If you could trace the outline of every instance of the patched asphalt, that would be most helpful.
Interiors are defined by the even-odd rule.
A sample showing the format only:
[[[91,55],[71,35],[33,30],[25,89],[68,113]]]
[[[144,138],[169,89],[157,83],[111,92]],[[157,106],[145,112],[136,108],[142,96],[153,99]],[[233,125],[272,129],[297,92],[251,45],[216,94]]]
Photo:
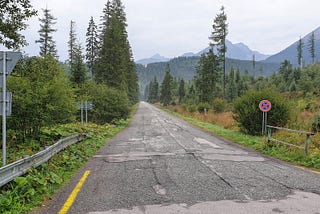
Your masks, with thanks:
[[[320,214],[320,175],[296,167],[264,156],[226,140],[203,131],[142,101],[130,126],[108,142],[51,201],[42,208],[38,213],[58,213],[84,172],[90,170],[89,176],[68,213],[85,213],[98,214],[121,213],[305,213]]]

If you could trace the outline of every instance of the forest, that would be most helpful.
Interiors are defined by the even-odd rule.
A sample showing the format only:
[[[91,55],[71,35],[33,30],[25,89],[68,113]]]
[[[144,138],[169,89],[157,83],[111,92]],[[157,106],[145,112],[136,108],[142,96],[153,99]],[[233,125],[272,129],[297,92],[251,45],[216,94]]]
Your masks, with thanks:
[[[232,60],[225,57],[226,50],[225,41],[227,34],[227,17],[222,6],[220,13],[215,17],[210,43],[212,47],[211,51],[202,55],[200,59],[194,58],[178,58],[171,61],[164,68],[164,63],[149,64],[146,68],[140,67],[140,85],[146,84],[142,81],[149,80],[143,93],[142,98],[152,103],[161,103],[165,106],[180,107],[186,112],[193,113],[193,112],[218,114],[229,111],[228,121],[234,121],[235,129],[239,129],[247,134],[260,135],[262,116],[258,107],[259,102],[264,99],[268,99],[273,102],[273,108],[269,115],[269,124],[275,126],[283,126],[295,129],[300,129],[318,132],[320,127],[320,98],[320,63],[314,62],[306,66],[301,63],[298,67],[293,65],[287,59],[278,65],[274,64],[266,70],[259,68],[258,62],[247,62],[247,67],[251,67],[251,73],[247,70],[239,71],[244,62]],[[298,60],[302,63],[302,44],[298,43],[296,50]],[[310,40],[310,56],[314,58],[315,43]],[[177,70],[176,65],[180,63],[185,65],[185,69]],[[217,54],[213,53],[213,48],[218,50]],[[163,70],[160,75],[154,71]],[[144,68],[149,72],[141,72]]]
[[[66,34],[68,50],[68,60],[63,63],[59,61],[59,57],[53,32],[59,31],[55,27],[57,20],[48,7],[40,11],[35,11],[29,1],[20,2],[9,1],[1,5],[0,16],[4,18],[0,24],[0,43],[5,47],[16,51],[26,45],[25,37],[20,33],[27,27],[26,20],[37,15],[39,19],[39,38],[34,40],[39,46],[39,56],[28,57],[26,54],[15,67],[13,72],[7,80],[7,89],[13,93],[12,108],[12,116],[8,118],[8,147],[13,149],[24,143],[36,140],[41,140],[42,129],[60,124],[75,122],[80,120],[80,113],[79,104],[86,102],[91,102],[93,106],[88,115],[89,121],[97,124],[114,123],[119,120],[128,118],[133,105],[139,101],[138,79],[126,28],[126,16],[122,2],[118,0],[107,1],[103,9],[99,26],[95,22],[93,17],[88,17],[88,24],[85,48],[80,44],[77,34],[74,21],[70,19],[69,38]]]

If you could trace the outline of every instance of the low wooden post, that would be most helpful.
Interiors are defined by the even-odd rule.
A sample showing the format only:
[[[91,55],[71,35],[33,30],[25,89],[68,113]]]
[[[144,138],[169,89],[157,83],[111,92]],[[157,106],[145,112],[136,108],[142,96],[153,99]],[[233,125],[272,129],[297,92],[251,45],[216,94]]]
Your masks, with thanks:
[[[310,134],[307,134],[306,137],[305,151],[306,155],[308,155],[308,151],[311,140],[310,138]]]
[[[272,131],[271,127],[267,126],[268,130],[268,134],[267,143],[269,143],[271,138]]]

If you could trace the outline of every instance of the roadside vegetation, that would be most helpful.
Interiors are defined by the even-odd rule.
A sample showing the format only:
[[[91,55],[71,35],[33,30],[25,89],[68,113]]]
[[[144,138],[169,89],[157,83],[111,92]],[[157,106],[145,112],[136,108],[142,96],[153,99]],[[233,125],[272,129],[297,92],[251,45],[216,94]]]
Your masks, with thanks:
[[[175,78],[171,75],[169,63],[167,64],[165,78],[161,84],[155,76],[146,87],[144,96],[148,102],[159,104],[188,121],[198,126],[216,134],[269,155],[297,164],[320,169],[320,63],[314,62],[307,66],[302,64],[302,47],[300,42],[297,46],[297,59],[300,67],[295,67],[287,60],[282,62],[277,72],[268,77],[262,76],[262,72],[256,68],[256,63],[253,56],[251,76],[248,71],[242,72],[237,68],[233,67],[226,71],[226,51],[225,40],[228,33],[227,18],[223,6],[214,20],[212,33],[210,37],[211,50],[201,56],[196,69],[196,75],[192,80],[187,82],[182,78]],[[268,114],[268,125],[316,133],[311,138],[311,143],[308,155],[303,151],[293,147],[266,142],[266,136],[262,136],[262,121],[263,115],[259,108],[260,101],[267,99],[272,103],[272,107]],[[272,137],[285,142],[304,147],[306,140],[306,136],[283,131],[275,131]],[[314,38],[310,37],[309,44],[310,57],[314,58]]]
[[[78,133],[87,133],[87,138],[83,141],[69,147],[38,168],[33,168],[25,175],[17,178],[0,188],[0,213],[25,213],[42,204],[44,200],[49,199],[62,186],[67,183],[74,173],[113,136],[127,126],[138,101],[139,90],[136,70],[126,28],[126,15],[121,0],[108,1],[103,9],[99,27],[95,23],[92,17],[88,17],[89,22],[86,35],[85,52],[77,37],[75,22],[70,19],[70,27],[69,38],[65,38],[68,49],[68,59],[64,62],[59,62],[59,55],[53,33],[60,29],[55,29],[56,19],[49,8],[38,11],[34,10],[29,0],[21,2],[10,0],[1,4],[0,16],[4,18],[0,24],[0,44],[9,49],[18,49],[27,44],[25,38],[20,32],[27,29],[26,20],[37,15],[39,19],[39,38],[34,38],[35,42],[39,44],[39,55],[31,57],[26,55],[20,60],[7,80],[7,90],[13,92],[12,105],[12,114],[7,119],[7,164],[41,151],[46,147],[51,145],[61,138]],[[81,118],[80,106],[88,102],[92,108],[88,110],[88,123],[82,124],[81,120],[85,120],[85,112]]]
[[[60,125],[43,130],[43,139],[56,139],[76,133],[88,133],[86,140],[70,146],[66,149],[56,155],[46,163],[36,168],[32,168],[25,176],[15,178],[14,180],[1,188],[0,195],[0,213],[7,214],[17,214],[29,212],[33,208],[42,205],[46,200],[50,200],[53,195],[63,186],[68,183],[71,178],[78,170],[81,167],[112,137],[128,125],[129,120],[121,120],[114,124],[97,125],[89,122],[85,127],[78,123]],[[9,157],[19,157],[19,154],[32,154],[36,151],[33,151],[27,147],[23,147],[16,151],[11,151]]]

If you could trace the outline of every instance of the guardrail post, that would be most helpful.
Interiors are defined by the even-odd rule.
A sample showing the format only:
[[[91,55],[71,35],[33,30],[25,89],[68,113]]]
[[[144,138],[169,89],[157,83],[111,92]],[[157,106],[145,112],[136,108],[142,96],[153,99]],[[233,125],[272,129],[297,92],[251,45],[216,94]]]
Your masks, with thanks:
[[[306,155],[308,155],[308,151],[311,140],[310,138],[310,134],[307,134],[305,147],[305,151]]]
[[[267,126],[268,131],[268,135],[267,142],[268,144],[270,141],[272,132],[271,127]]]

